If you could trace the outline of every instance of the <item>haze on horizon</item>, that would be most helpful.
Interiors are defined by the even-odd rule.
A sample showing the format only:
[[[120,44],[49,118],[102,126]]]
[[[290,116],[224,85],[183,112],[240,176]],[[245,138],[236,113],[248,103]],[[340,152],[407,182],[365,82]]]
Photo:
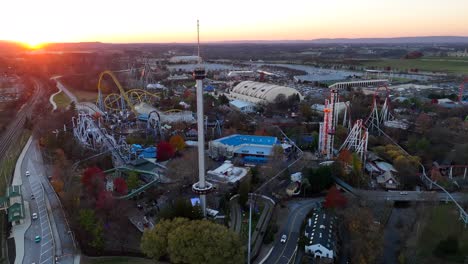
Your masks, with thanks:
[[[31,45],[49,42],[82,42],[95,41],[117,43],[193,42],[196,37],[195,25],[197,17],[201,22],[201,36],[203,41],[278,40],[307,40],[321,38],[349,38],[423,36],[468,36],[468,17],[465,13],[468,9],[468,1],[464,0],[353,0],[331,0],[249,1],[245,0],[229,1],[200,0],[196,1],[181,0],[177,1],[127,0],[88,0],[74,1],[52,0],[19,0],[17,1],[5,1],[2,6],[0,39],[23,42]]]

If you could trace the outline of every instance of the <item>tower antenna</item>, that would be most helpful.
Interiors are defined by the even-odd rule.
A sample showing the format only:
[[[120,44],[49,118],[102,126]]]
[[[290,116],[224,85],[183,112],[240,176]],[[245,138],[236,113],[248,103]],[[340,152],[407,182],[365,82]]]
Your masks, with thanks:
[[[200,36],[199,31],[200,33],[199,26],[199,21],[197,18],[197,52],[198,57],[197,60],[199,65],[201,63],[200,50]]]

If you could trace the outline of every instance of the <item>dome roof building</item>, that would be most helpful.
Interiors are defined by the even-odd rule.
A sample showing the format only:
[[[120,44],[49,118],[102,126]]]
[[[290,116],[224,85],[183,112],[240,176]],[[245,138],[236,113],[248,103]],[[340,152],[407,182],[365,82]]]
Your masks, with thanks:
[[[230,92],[225,95],[232,100],[240,100],[249,102],[257,104],[260,103],[273,103],[279,94],[283,94],[287,98],[293,95],[298,95],[301,101],[303,97],[300,92],[295,89],[288,87],[271,84],[267,83],[251,81],[243,81],[235,86]]]

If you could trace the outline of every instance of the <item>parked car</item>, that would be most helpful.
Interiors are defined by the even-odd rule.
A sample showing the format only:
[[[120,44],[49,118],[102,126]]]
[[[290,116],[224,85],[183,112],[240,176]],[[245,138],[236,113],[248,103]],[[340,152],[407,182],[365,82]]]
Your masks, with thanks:
[[[33,213],[32,216],[33,221],[34,220],[38,219],[38,214],[37,213]]]
[[[281,237],[280,241],[281,243],[285,243],[287,239],[287,235],[285,234],[284,233]]]
[[[31,200],[34,200],[35,198],[34,194],[31,194]]]
[[[26,171],[25,174],[28,178],[30,176],[30,172],[28,171]]]
[[[41,240],[41,236],[35,236],[35,240],[34,238],[35,243],[39,243]]]
[[[408,195],[408,192],[404,191],[399,193],[401,194],[399,195]]]

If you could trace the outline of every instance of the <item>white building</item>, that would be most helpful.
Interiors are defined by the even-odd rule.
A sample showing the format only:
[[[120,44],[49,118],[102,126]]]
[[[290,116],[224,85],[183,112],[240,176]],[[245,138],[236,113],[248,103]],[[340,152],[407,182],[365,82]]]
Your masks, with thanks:
[[[171,57],[169,60],[170,63],[197,63],[199,61],[199,57],[197,56],[173,56],[175,57]]]
[[[326,212],[321,211],[319,212],[315,212],[312,216],[312,218],[309,218],[305,229],[305,235],[308,241],[305,246],[305,253],[311,255],[316,258],[320,258],[322,263],[333,263],[335,258],[337,257],[336,236],[336,224],[337,218]]]
[[[235,86],[230,92],[225,94],[230,100],[240,100],[250,102],[255,104],[266,103],[273,103],[277,97],[277,96],[281,94],[285,96],[286,98],[293,95],[298,95],[300,100],[304,99],[303,98],[299,91],[293,88],[260,82],[250,81],[243,81]]]
[[[240,180],[247,175],[248,171],[248,169],[247,168],[239,167],[235,167],[230,160],[226,160],[222,165],[214,170],[210,170],[207,172],[208,176],[212,176],[213,177],[217,180],[224,182],[234,183]]]
[[[239,100],[232,100],[234,101],[230,101],[229,105],[234,108],[244,113],[251,113],[256,111],[256,105],[250,102]]]

